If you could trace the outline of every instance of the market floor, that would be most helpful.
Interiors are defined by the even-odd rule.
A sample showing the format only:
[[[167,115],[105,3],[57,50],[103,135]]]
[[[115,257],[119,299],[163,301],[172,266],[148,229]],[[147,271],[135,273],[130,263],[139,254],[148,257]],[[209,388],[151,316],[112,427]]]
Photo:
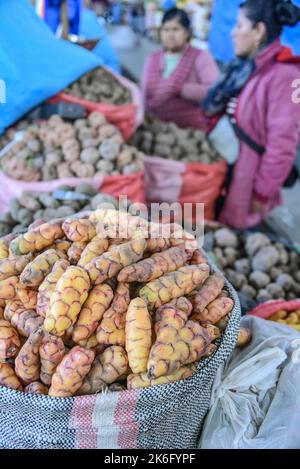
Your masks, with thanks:
[[[143,68],[146,58],[161,46],[157,43],[145,37],[136,37],[127,27],[109,26],[109,34],[110,38],[117,50],[124,73],[133,80],[139,83],[141,78]],[[298,182],[293,189],[284,189],[283,192],[284,205],[274,210],[267,218],[267,222],[271,228],[294,243],[298,244],[300,250],[300,185]]]

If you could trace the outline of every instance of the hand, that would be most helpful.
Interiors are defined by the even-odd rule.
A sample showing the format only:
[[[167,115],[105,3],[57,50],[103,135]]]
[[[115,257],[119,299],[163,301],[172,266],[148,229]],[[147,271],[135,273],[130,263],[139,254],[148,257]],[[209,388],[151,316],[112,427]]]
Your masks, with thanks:
[[[251,209],[252,213],[264,214],[266,207],[266,203],[259,201],[255,198],[253,198],[252,203]]]

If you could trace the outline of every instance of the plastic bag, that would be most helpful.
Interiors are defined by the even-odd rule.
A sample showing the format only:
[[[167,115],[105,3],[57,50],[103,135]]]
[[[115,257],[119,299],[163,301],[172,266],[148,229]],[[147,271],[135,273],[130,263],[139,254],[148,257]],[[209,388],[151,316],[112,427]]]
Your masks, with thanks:
[[[299,393],[300,383],[300,335],[288,327],[254,317],[247,316],[242,319],[242,326],[250,328],[253,334],[252,342],[244,349],[236,349],[224,369],[220,369],[213,388],[211,404],[211,408],[207,416],[198,448],[255,449],[277,449],[300,448],[300,397]]]

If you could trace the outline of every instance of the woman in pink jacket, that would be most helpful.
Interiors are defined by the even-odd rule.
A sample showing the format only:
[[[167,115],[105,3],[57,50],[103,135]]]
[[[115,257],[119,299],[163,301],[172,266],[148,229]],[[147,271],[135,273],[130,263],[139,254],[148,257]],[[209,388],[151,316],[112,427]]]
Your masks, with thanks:
[[[281,203],[280,191],[291,171],[295,161],[300,133],[300,104],[293,98],[295,82],[300,79],[300,58],[292,57],[291,52],[280,44],[279,38],[284,25],[295,25],[300,19],[300,10],[288,0],[248,0],[241,5],[238,21],[233,33],[233,38],[237,59],[230,64],[223,77],[210,91],[204,106],[210,115],[226,111],[230,114],[240,145],[239,156],[234,166],[233,173],[225,203],[220,217],[221,221],[239,229],[249,228],[259,223],[270,210]]]
[[[190,31],[190,22],[186,13],[182,10],[174,8],[165,13],[162,21],[161,38],[163,49],[156,52],[149,57],[145,65],[142,82],[145,110],[149,113],[164,121],[174,121],[181,127],[187,127],[200,128],[207,131],[209,127],[209,119],[205,117],[199,104],[206,96],[211,85],[218,77],[218,69],[209,52],[199,50],[189,45]]]

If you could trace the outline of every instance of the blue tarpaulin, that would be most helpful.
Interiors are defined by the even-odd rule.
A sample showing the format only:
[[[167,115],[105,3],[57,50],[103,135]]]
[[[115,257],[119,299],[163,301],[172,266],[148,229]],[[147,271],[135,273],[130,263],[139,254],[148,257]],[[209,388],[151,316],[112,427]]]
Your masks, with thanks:
[[[55,34],[60,24],[60,16],[61,10],[62,0],[45,0],[45,21]],[[82,0],[67,0],[67,8],[69,23],[69,32],[78,35],[79,31],[80,13]]]
[[[209,37],[209,44],[213,57],[221,63],[227,63],[234,58],[234,51],[231,36],[231,32],[237,20],[239,5],[243,2],[240,0],[215,0],[212,13],[211,26]],[[300,23],[295,27],[285,27],[282,37],[282,43],[292,48],[295,55],[300,55]],[[293,4],[300,6],[300,0],[293,0]]]
[[[300,23],[299,23],[294,27],[286,27],[283,33],[282,37],[282,41],[284,45],[286,45],[290,46],[293,50],[294,54],[300,56]],[[300,0],[293,0],[293,3],[299,7],[300,7]]]
[[[5,83],[6,93],[6,103],[2,105],[0,100],[0,133],[34,107],[65,88],[85,73],[94,68],[103,65],[103,61],[98,57],[80,47],[56,38],[46,24],[36,14],[34,8],[30,5],[29,0],[0,0],[0,83],[1,87],[0,98],[3,93],[3,82]]]
[[[241,4],[241,0],[215,0],[212,12],[210,33],[209,36],[209,46],[213,56],[216,60],[222,63],[227,63],[234,58],[234,51],[231,36],[231,32],[236,22],[238,13],[239,5]]]
[[[118,73],[120,73],[120,63],[117,54],[110,41],[107,34],[105,26],[102,26],[99,22],[94,12],[89,9],[83,8],[81,13],[80,26],[80,35],[88,39],[94,39],[99,38],[99,41],[95,47],[92,52],[102,59],[105,66],[109,68]]]

